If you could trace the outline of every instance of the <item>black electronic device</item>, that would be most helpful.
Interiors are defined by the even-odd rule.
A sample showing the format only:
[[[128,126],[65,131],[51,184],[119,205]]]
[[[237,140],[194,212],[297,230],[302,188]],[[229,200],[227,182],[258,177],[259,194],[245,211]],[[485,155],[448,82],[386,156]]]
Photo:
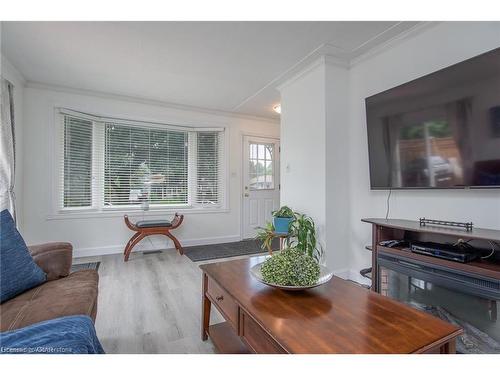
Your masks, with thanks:
[[[411,251],[415,253],[421,254],[444,259],[458,262],[465,263],[472,261],[478,258],[478,254],[470,248],[451,244],[443,244],[431,242],[413,242],[410,247]]]
[[[379,242],[379,245],[390,248],[399,247],[407,247],[409,246],[409,242],[405,240],[387,240]]]

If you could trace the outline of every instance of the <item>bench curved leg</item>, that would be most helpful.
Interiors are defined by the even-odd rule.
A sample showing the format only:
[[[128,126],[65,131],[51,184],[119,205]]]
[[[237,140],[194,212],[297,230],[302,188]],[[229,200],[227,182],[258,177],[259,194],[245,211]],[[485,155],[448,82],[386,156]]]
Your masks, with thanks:
[[[126,245],[124,249],[124,250],[123,254],[125,255],[126,254],[128,249],[132,243],[140,234],[140,232],[136,232],[130,239]]]
[[[145,237],[146,237],[146,235],[142,233],[137,233],[139,234],[130,245],[127,250],[125,254],[124,260],[125,262],[128,261],[129,257],[130,254],[133,249],[133,247]]]
[[[173,241],[175,247],[181,256],[182,254],[183,256],[183,250],[181,245],[177,238],[174,236],[168,231],[167,232],[163,233]]]

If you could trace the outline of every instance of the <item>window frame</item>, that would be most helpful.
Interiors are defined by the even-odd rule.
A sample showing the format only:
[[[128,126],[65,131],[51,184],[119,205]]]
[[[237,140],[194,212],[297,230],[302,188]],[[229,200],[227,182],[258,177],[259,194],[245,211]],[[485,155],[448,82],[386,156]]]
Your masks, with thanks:
[[[99,217],[117,217],[129,212],[140,212],[148,216],[153,216],[162,213],[186,212],[193,213],[213,213],[229,211],[229,173],[228,169],[229,161],[229,130],[227,126],[196,126],[167,124],[160,122],[144,120],[132,120],[115,118],[110,116],[99,116],[60,107],[55,107],[55,125],[52,180],[54,184],[52,191],[52,209],[47,219]],[[141,204],[122,205],[114,207],[104,206],[104,191],[105,123],[116,123],[121,125],[154,128],[165,130],[186,131],[188,135],[188,184],[188,203],[171,205],[150,203],[147,211],[143,211]],[[64,126],[65,116],[72,116],[92,121],[93,130],[92,151],[92,185],[91,190],[92,194],[90,207],[64,207],[62,196],[64,189]],[[197,139],[191,134],[202,131],[221,131],[222,151],[220,163],[219,184],[221,191],[219,205],[211,205],[196,204],[196,189],[197,183],[192,184],[191,179],[196,180],[196,153],[192,151],[192,138]]]

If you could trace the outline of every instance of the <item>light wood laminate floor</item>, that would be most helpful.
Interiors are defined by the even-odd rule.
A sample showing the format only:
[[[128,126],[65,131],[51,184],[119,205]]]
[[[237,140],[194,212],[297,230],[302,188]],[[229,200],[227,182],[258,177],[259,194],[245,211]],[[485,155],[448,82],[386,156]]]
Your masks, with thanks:
[[[166,250],[159,253],[144,254],[140,253],[132,253],[130,260],[124,263],[122,255],[115,255],[78,259],[73,263],[83,263],[91,261],[102,261],[98,272],[100,276],[98,310],[96,325],[97,334],[104,348],[107,353],[214,353],[214,348],[210,340],[204,342],[200,340],[201,296],[201,271],[197,266],[211,261],[194,263],[185,256],[181,256],[174,250]],[[223,319],[216,309],[212,309],[211,323],[223,322]]]

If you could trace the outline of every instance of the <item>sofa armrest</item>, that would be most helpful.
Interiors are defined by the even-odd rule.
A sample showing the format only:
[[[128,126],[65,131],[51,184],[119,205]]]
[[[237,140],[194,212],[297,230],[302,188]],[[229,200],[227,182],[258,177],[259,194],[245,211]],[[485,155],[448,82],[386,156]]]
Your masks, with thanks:
[[[29,250],[35,262],[47,275],[47,281],[58,279],[69,275],[72,263],[72,246],[70,243],[60,242],[56,242],[52,243],[48,243],[39,245],[28,246]]]

